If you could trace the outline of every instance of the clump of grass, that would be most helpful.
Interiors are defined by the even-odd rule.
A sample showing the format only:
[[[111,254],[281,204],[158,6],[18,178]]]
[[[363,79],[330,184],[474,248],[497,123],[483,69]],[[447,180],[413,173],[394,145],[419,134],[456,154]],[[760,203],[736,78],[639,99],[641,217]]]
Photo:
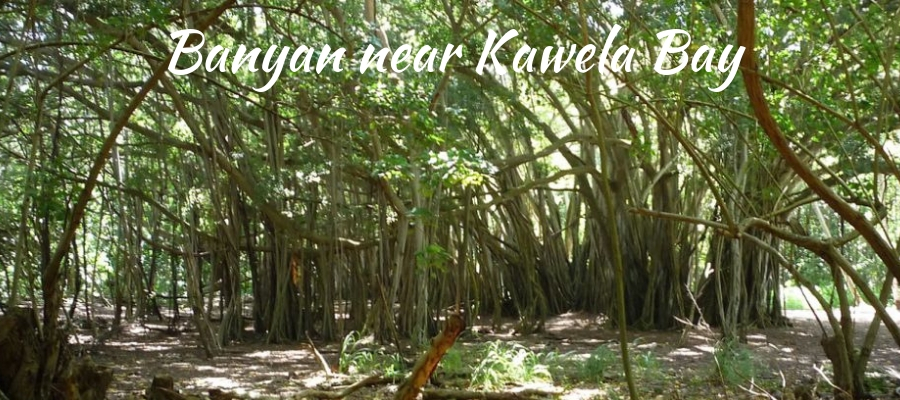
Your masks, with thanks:
[[[568,376],[570,371],[574,369],[572,365],[572,352],[566,353],[560,353],[556,351],[550,351],[539,355],[542,361],[547,367],[556,384],[568,382],[569,377]]]
[[[608,378],[620,376],[623,374],[620,355],[607,346],[601,346],[596,348],[580,366],[579,376],[582,381],[589,382],[595,382],[600,383]],[[633,353],[631,357],[632,363],[632,370],[641,381],[659,380],[665,377],[662,364],[657,357],[652,351],[641,352]]]
[[[638,376],[641,380],[662,379],[665,375],[662,364],[658,359],[655,354],[650,351],[635,354],[633,359],[634,369]]]
[[[468,374],[470,371],[468,361],[465,360],[463,352],[456,347],[451,347],[440,361],[439,368],[446,373],[451,375]]]
[[[712,372],[714,380],[721,381],[724,385],[734,386],[755,378],[757,368],[756,363],[751,352],[745,347],[737,343],[723,343],[716,347],[714,354],[714,363]]]
[[[387,377],[393,377],[403,375],[403,368],[402,359],[397,354],[386,354],[383,350],[367,348],[361,346],[362,339],[357,331],[353,331],[343,338],[339,360],[339,369],[341,373],[356,374],[369,374],[377,370]]]
[[[618,365],[618,357],[616,353],[607,346],[599,346],[591,353],[581,366],[580,371],[580,379],[587,381],[601,382],[609,371]]]
[[[495,390],[512,383],[540,382],[552,382],[553,380],[550,368],[544,360],[544,356],[536,353],[520,344],[495,341],[486,344],[480,352],[480,361],[472,371],[470,387],[488,390]]]
[[[885,394],[891,392],[892,385],[889,379],[885,376],[871,376],[867,374],[864,378],[864,385],[870,392],[875,393],[883,393]]]

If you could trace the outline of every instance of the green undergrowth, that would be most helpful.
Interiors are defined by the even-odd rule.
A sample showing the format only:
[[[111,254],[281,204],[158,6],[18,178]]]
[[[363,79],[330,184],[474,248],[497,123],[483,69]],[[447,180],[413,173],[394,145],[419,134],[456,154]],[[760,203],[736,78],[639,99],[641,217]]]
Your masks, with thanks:
[[[485,342],[458,342],[443,357],[433,378],[443,386],[482,391],[500,391],[513,386],[534,385],[552,385],[565,388],[588,387],[611,389],[610,396],[621,387],[624,376],[617,345],[607,344],[598,346],[589,353],[563,352],[553,349],[532,349],[518,342],[497,340]],[[718,387],[720,383],[732,388],[743,385],[757,377],[760,367],[748,348],[739,344],[721,345],[717,347],[711,360],[695,372],[685,376],[689,381],[685,384],[708,390],[711,383]],[[380,373],[386,376],[403,377],[408,373],[412,365],[386,350],[373,348],[354,333],[344,339],[340,355],[340,369],[342,373],[366,375]],[[671,388],[677,374],[668,369],[654,352],[634,347],[632,353],[632,367],[636,378],[645,393],[657,395]]]
[[[738,343],[722,343],[716,347],[714,354],[714,361],[710,368],[708,373],[711,380],[719,382],[729,386],[736,386],[756,379],[757,373],[760,368],[752,353],[745,346]]]
[[[339,368],[341,373],[352,374],[369,374],[375,372],[379,372],[387,377],[402,377],[406,372],[403,366],[403,361],[399,355],[390,353],[380,348],[366,347],[367,343],[363,340],[358,333],[354,331],[347,335],[342,342],[339,360]]]
[[[535,351],[515,342],[494,341],[490,342],[467,344],[452,348],[441,362],[439,373],[445,376],[461,378],[469,389],[494,390],[511,385],[536,384],[541,383],[568,386],[585,384],[596,385],[618,384],[623,381],[624,376],[621,365],[621,360],[617,352],[607,345],[599,346],[587,355],[570,352],[562,353],[555,350]],[[664,382],[667,375],[661,363],[653,353],[648,351],[635,353],[633,363],[637,377],[647,383],[654,381]]]

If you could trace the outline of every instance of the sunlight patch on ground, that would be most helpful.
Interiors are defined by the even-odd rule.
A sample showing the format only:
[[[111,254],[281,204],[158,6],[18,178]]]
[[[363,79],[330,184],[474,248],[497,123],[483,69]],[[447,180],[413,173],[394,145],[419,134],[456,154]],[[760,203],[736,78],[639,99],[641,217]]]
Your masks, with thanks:
[[[510,393],[523,393],[530,390],[540,391],[543,392],[557,394],[557,395],[562,394],[564,390],[556,386],[551,383],[539,382],[529,382],[527,383],[523,383],[519,385],[514,389],[509,390]]]
[[[318,387],[323,384],[327,381],[327,377],[320,375],[315,376],[311,376],[307,378],[302,380],[301,383],[304,387],[311,388]]]
[[[128,348],[133,350],[148,351],[148,352],[155,351],[168,351],[172,349],[172,346],[156,344],[148,344],[145,342],[114,342],[106,344],[111,347],[121,347]]]
[[[194,368],[198,371],[205,371],[217,373],[225,373],[229,372],[226,369],[209,366],[201,365],[199,365]]]
[[[610,342],[606,340],[596,339],[589,339],[579,340],[578,343],[571,343],[568,339],[564,339],[560,342],[562,346],[574,346],[587,344],[588,345],[599,345],[608,343]]]
[[[706,345],[695,345],[694,348],[703,352],[711,354],[715,353],[715,348],[714,346]]]
[[[137,335],[145,334],[151,330],[136,324],[128,324],[123,327],[123,332],[128,334]]]
[[[638,344],[635,348],[644,350],[645,349],[653,349],[659,346],[660,345],[656,342],[650,342],[652,343]]]
[[[77,334],[77,333],[70,336],[69,341],[70,344],[91,343],[95,341],[94,336],[89,334]]]
[[[559,398],[562,400],[584,400],[602,398],[604,398],[600,396],[607,392],[599,389],[582,389],[576,388],[570,390],[564,395]]]
[[[559,391],[559,388],[550,383],[536,382],[526,382],[528,383],[523,383],[516,389],[511,391],[517,393],[526,390],[540,390],[548,392],[554,392]]]
[[[545,323],[545,328],[548,332],[561,331],[569,329],[582,329],[599,326],[603,321],[603,317],[600,316],[581,313],[568,312],[559,316],[548,319]]]
[[[795,351],[793,348],[789,347],[782,347],[780,348],[774,345],[771,346],[776,349],[778,351],[783,353],[787,353],[789,354],[794,352]]]
[[[240,383],[226,377],[204,377],[202,378],[197,378],[193,380],[194,386],[202,388],[215,388],[228,390],[240,387],[241,385]]]
[[[686,348],[679,348],[666,354],[671,357],[685,356],[690,357],[694,357],[703,355],[703,352],[696,351]]]
[[[301,358],[307,356],[308,352],[304,350],[293,350],[271,351],[257,351],[248,354],[244,356],[250,358],[273,359],[284,359]]]
[[[240,364],[242,365],[236,365],[235,367],[240,369],[244,371],[252,372],[256,372],[260,371],[264,369],[264,367],[257,365],[244,365]]]
[[[885,371],[887,375],[888,375],[892,377],[897,380],[900,380],[900,370],[896,369],[892,367],[888,367]]]
[[[855,322],[860,323],[866,323],[871,322],[875,315],[875,310],[870,306],[865,304],[855,307],[851,307],[851,313]],[[792,320],[806,320],[808,321],[815,320],[815,315],[806,310],[786,310],[785,313],[786,317]],[[900,317],[900,310],[889,307],[885,309],[888,315],[896,321]],[[814,311],[820,315],[821,320],[825,313],[821,310],[816,310]],[[840,310],[836,309],[833,311],[838,315],[840,314]]]

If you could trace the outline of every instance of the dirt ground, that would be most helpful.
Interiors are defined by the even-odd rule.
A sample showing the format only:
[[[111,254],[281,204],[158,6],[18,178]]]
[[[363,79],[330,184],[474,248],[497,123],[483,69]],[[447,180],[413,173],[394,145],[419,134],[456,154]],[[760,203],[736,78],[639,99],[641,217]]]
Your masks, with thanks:
[[[171,375],[176,380],[176,388],[186,393],[203,394],[209,389],[216,388],[252,398],[288,397],[307,388],[334,388],[358,381],[362,377],[336,376],[326,377],[309,344],[275,345],[254,341],[229,346],[215,359],[206,359],[195,334],[189,331],[175,335],[166,333],[164,323],[149,323],[144,326],[134,323],[125,326],[122,331],[102,342],[94,341],[96,332],[80,332],[72,340],[98,364],[111,366],[116,373],[109,398],[139,398],[155,375]],[[827,392],[827,385],[818,371],[828,371],[828,362],[819,344],[822,333],[812,311],[789,311],[787,315],[791,323],[789,327],[747,331],[747,339],[757,370],[754,382],[727,388],[707,378],[715,365],[716,332],[694,328],[672,331],[628,332],[633,357],[649,357],[658,361],[660,374],[650,378],[639,376],[638,387],[650,398],[770,398],[763,390],[777,398],[781,390],[790,391],[793,385],[818,383],[819,390]],[[456,346],[463,349],[472,342],[506,341],[519,343],[536,352],[554,352],[584,359],[599,346],[617,344],[618,332],[601,327],[601,317],[571,313],[550,319],[543,333],[525,336],[504,332],[492,332],[485,326],[474,326],[471,331],[483,333],[466,335]],[[889,392],[900,386],[900,351],[883,327],[869,365],[869,376],[887,383],[874,395],[878,398],[891,398]],[[618,398],[613,392],[624,394],[624,384],[614,381],[598,384],[571,382],[547,389],[563,393],[554,397],[568,400]],[[873,313],[869,307],[854,309],[854,318],[857,322],[857,343],[861,342]],[[333,369],[339,363],[340,343],[315,343],[318,349]],[[351,397],[360,399],[389,398],[396,385],[386,385],[363,390]],[[891,310],[894,321],[900,321],[900,311]]]

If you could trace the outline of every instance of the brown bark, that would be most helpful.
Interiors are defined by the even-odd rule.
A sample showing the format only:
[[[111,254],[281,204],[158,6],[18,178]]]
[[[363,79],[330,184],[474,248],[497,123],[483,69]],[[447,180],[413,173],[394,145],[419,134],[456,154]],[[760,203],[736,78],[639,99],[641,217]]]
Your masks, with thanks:
[[[741,61],[742,73],[747,93],[759,124],[788,166],[834,211],[853,226],[868,243],[883,262],[894,277],[900,277],[900,262],[894,249],[876,230],[863,214],[853,208],[812,172],[810,168],[796,154],[774,119],[765,98],[757,68],[754,50],[755,40],[755,7],[754,0],[740,0],[738,11],[738,44],[746,48],[746,53]],[[848,398],[860,395],[862,389],[860,376],[853,376],[850,358],[852,336],[845,338],[843,333],[835,329],[835,337],[823,339],[822,345],[834,368],[836,390],[835,395],[839,398]],[[841,320],[841,326],[846,330],[852,329],[852,320]],[[837,276],[835,286],[843,284]],[[842,309],[842,315],[848,314],[848,310]],[[842,298],[842,307],[847,302]]]
[[[449,316],[442,332],[432,339],[431,347],[427,352],[420,357],[408,379],[402,384],[394,398],[396,400],[415,400],[421,391],[423,386],[427,383],[443,356],[453,345],[458,337],[465,328],[465,323],[462,317],[458,314],[454,313]]]
[[[148,400],[186,400],[188,397],[177,392],[174,387],[174,379],[170,376],[155,376],[152,381],[151,386],[146,391],[145,395]]]
[[[37,321],[32,310],[21,308],[11,308],[8,313],[0,317],[0,390],[12,398],[27,400],[35,398],[34,384],[39,368],[38,358],[39,340],[36,333]]]
[[[23,308],[14,308],[0,318],[0,393],[13,399],[35,399],[42,398],[41,392],[42,388],[34,387],[40,368],[42,345],[50,345],[42,343],[37,330],[38,325],[34,310]],[[59,359],[60,370],[48,372],[49,389],[46,398],[92,400],[106,398],[106,392],[112,380],[112,373],[110,369],[96,365],[86,360],[76,361],[69,357],[69,353],[65,349],[66,343],[62,342],[54,344],[61,355]]]

